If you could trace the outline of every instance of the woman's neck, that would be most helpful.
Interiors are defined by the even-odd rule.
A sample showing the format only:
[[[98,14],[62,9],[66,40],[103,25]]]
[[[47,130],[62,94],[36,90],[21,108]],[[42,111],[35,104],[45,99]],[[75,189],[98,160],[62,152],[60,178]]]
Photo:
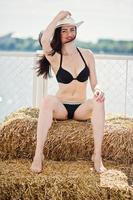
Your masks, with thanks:
[[[65,55],[72,55],[76,53],[77,51],[75,42],[69,42],[71,43],[67,43],[63,45],[62,50],[62,54]]]

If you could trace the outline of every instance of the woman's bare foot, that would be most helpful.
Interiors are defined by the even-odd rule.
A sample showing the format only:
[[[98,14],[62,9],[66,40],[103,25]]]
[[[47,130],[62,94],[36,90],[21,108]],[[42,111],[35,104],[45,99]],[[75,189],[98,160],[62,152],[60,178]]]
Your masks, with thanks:
[[[37,156],[35,156],[32,163],[31,168],[30,168],[32,172],[37,173],[41,173],[42,169],[42,164],[44,159],[44,155],[39,156],[41,155]]]
[[[102,173],[106,171],[107,170],[103,165],[101,156],[97,156],[94,154],[93,154],[91,159],[94,163],[94,167],[95,169],[98,173]]]

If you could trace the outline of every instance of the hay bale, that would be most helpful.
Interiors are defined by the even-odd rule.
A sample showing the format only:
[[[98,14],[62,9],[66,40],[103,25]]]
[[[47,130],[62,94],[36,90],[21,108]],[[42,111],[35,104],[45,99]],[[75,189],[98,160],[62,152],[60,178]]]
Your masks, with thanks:
[[[2,200],[6,199],[15,200],[19,199],[24,200],[34,199],[39,200],[83,200],[88,199],[105,200],[107,199],[118,200],[133,199],[133,188],[129,184],[128,179],[130,178],[128,173],[130,166],[117,165],[111,162],[105,162],[109,170],[101,174],[97,174],[92,168],[93,165],[92,162],[86,161],[66,161],[62,162],[54,161],[45,161],[42,174],[37,175],[33,174],[30,170],[31,161],[27,160],[8,160],[0,163],[0,199]]]
[[[33,157],[33,150],[35,147],[36,136],[35,138],[36,133],[37,119],[26,116],[20,116],[22,117],[14,118],[13,118],[3,123],[0,134],[0,158],[3,159],[21,158],[31,158],[32,155]]]
[[[90,120],[86,121],[77,121],[73,120],[57,121],[55,119],[49,131],[47,139],[44,146],[44,154],[46,159],[59,160],[65,160],[90,159],[92,152],[93,154],[94,144],[92,130],[92,128]],[[32,158],[34,154],[35,150],[36,140],[36,131],[37,123],[38,109],[34,108],[33,109],[25,108],[17,111],[17,113],[12,113],[7,120],[2,125],[0,136],[0,159],[27,158]],[[111,118],[106,120],[105,127],[105,133],[103,145],[103,154],[104,158],[116,161],[120,163],[133,163],[133,119],[123,118],[117,117],[115,118]]]
[[[55,160],[69,160],[86,159],[90,159],[92,152],[93,152],[94,144],[92,132],[92,128],[91,124],[89,120],[85,122],[79,122],[74,120],[70,120],[69,123],[66,119],[66,121],[60,121],[54,122],[49,132],[49,134],[45,144],[44,150],[46,158],[52,159]]]
[[[106,159],[113,160],[119,163],[133,163],[133,119],[129,118],[119,117],[114,117],[107,120],[106,119],[105,130],[103,146],[103,155]]]
[[[32,118],[36,118],[37,120],[39,113],[39,109],[37,108],[28,107],[26,108],[21,108],[16,111],[11,113],[7,116],[5,117],[4,122],[5,122],[11,119],[12,120],[14,118],[19,118],[23,117],[28,116]]]
[[[91,127],[90,122],[78,122],[73,120],[67,121],[54,121],[49,131],[47,139],[45,143],[44,150],[44,155],[46,159],[61,160],[73,160],[81,158],[87,158],[91,156],[93,148],[93,140],[92,131]],[[26,116],[22,116],[16,119],[16,117],[4,122],[2,128],[0,136],[0,158],[2,159],[25,158],[32,158],[34,154],[35,150],[36,140],[36,135],[37,119]]]

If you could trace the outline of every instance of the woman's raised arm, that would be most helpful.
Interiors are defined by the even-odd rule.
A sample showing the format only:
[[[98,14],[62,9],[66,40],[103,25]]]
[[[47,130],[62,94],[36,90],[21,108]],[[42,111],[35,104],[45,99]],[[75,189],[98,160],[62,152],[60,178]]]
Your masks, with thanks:
[[[69,15],[70,15],[72,14],[68,11],[60,11],[54,18],[51,22],[43,32],[42,36],[41,41],[42,46],[45,51],[46,52],[52,51],[51,50],[50,41],[54,33],[56,26],[58,22],[59,21]]]

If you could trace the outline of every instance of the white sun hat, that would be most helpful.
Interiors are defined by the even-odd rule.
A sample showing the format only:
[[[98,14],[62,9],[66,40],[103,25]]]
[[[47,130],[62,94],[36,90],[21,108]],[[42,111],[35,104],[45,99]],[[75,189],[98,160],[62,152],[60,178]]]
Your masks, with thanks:
[[[79,27],[83,22],[84,24],[84,21],[76,22],[75,21],[69,14],[68,16],[63,19],[59,21],[58,22],[56,26],[56,28],[60,27],[64,25],[73,25],[77,27]]]

